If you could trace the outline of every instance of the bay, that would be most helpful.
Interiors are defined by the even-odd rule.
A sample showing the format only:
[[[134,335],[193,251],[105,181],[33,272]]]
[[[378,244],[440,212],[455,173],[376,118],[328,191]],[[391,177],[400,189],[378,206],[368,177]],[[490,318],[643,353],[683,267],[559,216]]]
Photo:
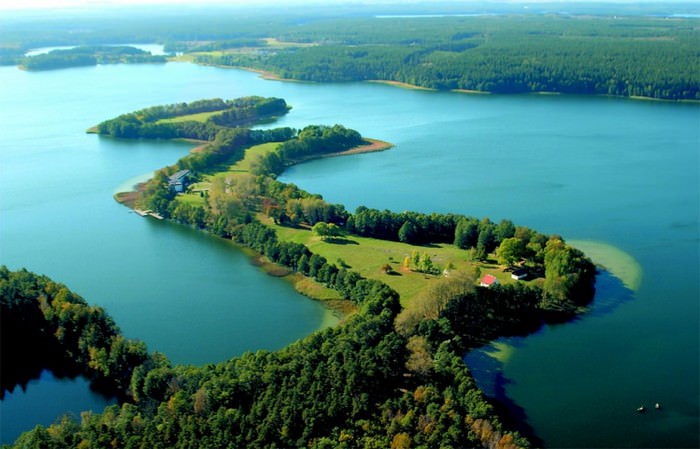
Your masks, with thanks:
[[[281,177],[353,210],[358,205],[388,209],[464,213],[497,221],[503,218],[546,232],[614,249],[639,265],[638,283],[633,290],[613,275],[601,274],[593,311],[572,323],[546,328],[531,337],[503,342],[508,352],[498,367],[503,392],[548,447],[693,447],[698,445],[698,251],[700,108],[694,105],[569,96],[480,96],[407,90],[376,84],[313,84],[266,81],[246,72],[185,64],[105,66],[33,73],[1,68],[0,121],[5,140],[0,152],[0,263],[48,274],[109,311],[130,338],[143,338],[151,349],[163,350],[176,363],[210,363],[249,350],[280,347],[320,326],[326,313],[317,304],[296,295],[288,284],[264,276],[226,242],[177,226],[136,217],[110,199],[116,187],[126,180],[173,162],[190,148],[173,142],[122,142],[84,134],[85,129],[106,118],[143,107],[212,97],[233,98],[245,95],[279,96],[293,106],[292,112],[270,127],[339,123],[396,145],[390,151],[315,161],[293,167]],[[643,403],[648,406],[661,401],[662,411],[639,415],[634,410]]]

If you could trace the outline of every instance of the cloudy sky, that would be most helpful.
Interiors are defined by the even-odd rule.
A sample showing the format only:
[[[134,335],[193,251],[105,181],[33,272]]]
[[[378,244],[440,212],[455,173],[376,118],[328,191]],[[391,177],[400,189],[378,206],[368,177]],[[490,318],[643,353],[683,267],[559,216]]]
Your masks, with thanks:
[[[201,5],[205,4],[248,5],[253,6],[265,4],[308,4],[310,1],[297,0],[180,0],[0,0],[0,10],[21,9],[47,9],[71,7],[102,6],[100,7],[128,5],[165,4],[180,4]],[[323,4],[336,3],[405,3],[407,0],[381,0],[377,1],[367,0],[319,0],[310,2]],[[663,3],[668,0],[557,0],[561,2],[588,2],[595,1],[603,3],[629,3],[652,2]],[[524,2],[528,3],[549,2],[553,0],[499,0],[500,3]],[[464,3],[472,2],[472,0],[441,0],[441,2]],[[700,3],[700,0],[674,0],[675,2],[690,3]]]

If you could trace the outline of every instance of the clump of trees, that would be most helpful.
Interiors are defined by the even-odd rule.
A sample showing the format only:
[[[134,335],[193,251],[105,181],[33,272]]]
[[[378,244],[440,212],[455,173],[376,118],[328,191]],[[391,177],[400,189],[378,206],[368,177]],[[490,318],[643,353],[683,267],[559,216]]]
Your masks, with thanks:
[[[49,369],[61,375],[82,375],[89,379],[101,390],[124,400],[129,397],[132,372],[139,366],[156,363],[156,359],[165,360],[161,357],[149,355],[143,342],[123,338],[115,323],[102,308],[88,305],[86,301],[63,285],[25,270],[11,271],[5,266],[0,266],[0,315],[2,334],[2,375],[0,379],[2,395],[14,389],[16,385],[24,385],[44,369]]]
[[[307,159],[321,156],[325,154],[341,152],[366,143],[357,131],[346,128],[337,124],[333,126],[311,125],[301,129],[295,137],[285,141],[274,151],[260,158],[252,169],[253,173],[269,176],[275,176],[282,172],[286,167]]]
[[[51,70],[72,67],[88,66],[100,64],[135,63],[166,63],[165,55],[152,55],[148,52],[129,46],[80,46],[72,49],[54,50],[45,54],[25,57],[20,60],[20,64],[27,70],[34,71]]]
[[[200,100],[189,103],[180,103],[146,108],[105,121],[97,125],[98,134],[124,138],[141,138],[162,139],[185,138],[210,141],[215,139],[221,131],[238,126],[249,125],[266,118],[286,114],[289,108],[283,99],[252,96],[229,100],[223,100],[219,98]],[[221,112],[210,116],[205,122],[192,120],[176,122],[161,122],[161,120],[190,115],[204,112]]]

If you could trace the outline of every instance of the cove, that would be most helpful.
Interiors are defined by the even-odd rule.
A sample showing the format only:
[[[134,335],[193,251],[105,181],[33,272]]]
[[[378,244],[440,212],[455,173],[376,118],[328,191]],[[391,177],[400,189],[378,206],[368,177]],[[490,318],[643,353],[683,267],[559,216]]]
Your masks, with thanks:
[[[273,312],[266,300],[280,293],[262,293],[253,300],[258,308],[243,314],[233,294],[228,301],[211,300],[212,284],[225,279],[224,293],[241,290],[239,271],[259,272],[244,259],[235,266],[227,244],[181,227],[139,218],[111,200],[115,189],[126,180],[172,162],[189,150],[189,146],[170,142],[124,142],[85,135],[84,129],[119,113],[153,105],[215,97],[233,98],[245,95],[279,96],[294,108],[273,127],[339,123],[395,145],[390,151],[314,161],[293,167],[281,178],[353,210],[358,205],[396,210],[452,212],[499,220],[506,217],[521,225],[573,239],[604,242],[633,257],[643,272],[636,290],[627,289],[617,278],[601,274],[595,304],[613,304],[561,326],[552,326],[513,345],[502,369],[502,393],[522,410],[522,417],[548,447],[698,446],[698,304],[698,155],[700,106],[603,98],[526,96],[480,96],[408,90],[377,84],[308,84],[265,81],[248,72],[183,64],[154,66],[100,66],[34,74],[2,67],[1,117],[6,144],[0,150],[0,263],[44,273],[62,282],[92,302],[105,307],[130,338],[144,338],[150,348],[163,350],[174,362],[201,363],[196,357],[225,343],[231,350],[257,350],[271,333],[280,336],[277,348],[319,327],[324,310],[289,290],[293,309],[311,306],[312,324],[295,336],[263,320],[256,330],[244,327]],[[198,354],[171,354],[177,343],[201,335],[223,314],[232,334],[195,344]],[[209,307],[210,317],[177,315],[176,308],[196,306]],[[640,415],[634,411],[640,404],[663,403],[663,413]],[[270,284],[284,284],[260,273],[254,292],[262,292]],[[177,300],[172,296],[181,290],[167,284],[179,284],[188,297]],[[223,304],[235,305],[226,315]]]
[[[79,377],[75,379],[58,378],[48,371],[43,371],[39,379],[33,380],[24,388],[17,386],[13,392],[7,393],[2,402],[2,444],[12,442],[23,432],[31,429],[34,424],[43,423],[50,424],[66,412],[78,421],[80,419],[79,412],[86,411],[101,412],[107,404],[116,403],[114,399],[106,398],[90,389],[89,382]],[[74,404],[79,402],[81,409],[67,410],[64,404]]]

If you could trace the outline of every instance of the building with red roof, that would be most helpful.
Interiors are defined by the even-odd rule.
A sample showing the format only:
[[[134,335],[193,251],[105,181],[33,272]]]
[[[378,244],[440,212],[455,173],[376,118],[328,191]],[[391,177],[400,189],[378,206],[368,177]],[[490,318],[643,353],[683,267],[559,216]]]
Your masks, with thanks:
[[[498,279],[494,276],[489,274],[485,274],[482,278],[480,282],[480,286],[485,287],[490,287],[499,283]]]

